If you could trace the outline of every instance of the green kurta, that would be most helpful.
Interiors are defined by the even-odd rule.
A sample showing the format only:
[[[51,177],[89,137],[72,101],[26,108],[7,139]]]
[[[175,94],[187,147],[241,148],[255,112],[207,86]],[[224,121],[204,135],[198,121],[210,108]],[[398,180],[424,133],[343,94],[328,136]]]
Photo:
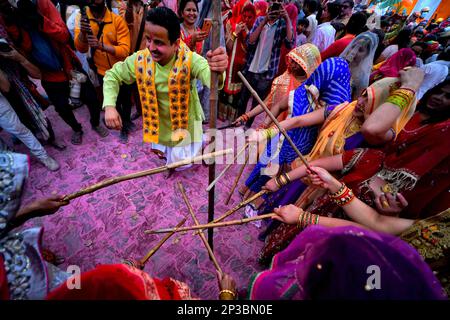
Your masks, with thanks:
[[[210,69],[207,60],[194,52],[192,57],[191,68],[191,84],[190,86],[188,131],[190,134],[191,139],[187,138],[180,144],[171,140],[171,133],[172,133],[169,107],[168,84],[168,78],[175,62],[175,56],[164,67],[155,62],[155,86],[157,94],[159,119],[159,127],[158,144],[170,147],[186,145],[195,142],[202,142],[202,123],[204,116],[198,95],[195,78],[201,81],[205,86],[210,87]],[[106,106],[115,106],[121,83],[130,84],[136,82],[135,63],[138,54],[135,53],[122,62],[118,62],[109,70],[105,74],[103,82],[103,93],[104,97],[103,108]]]

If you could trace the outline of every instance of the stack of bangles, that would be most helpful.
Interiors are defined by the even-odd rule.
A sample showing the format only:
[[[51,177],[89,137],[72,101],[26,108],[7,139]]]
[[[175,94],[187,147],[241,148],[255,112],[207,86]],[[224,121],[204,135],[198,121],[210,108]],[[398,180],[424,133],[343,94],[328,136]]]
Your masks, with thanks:
[[[316,214],[312,214],[306,211],[302,211],[298,218],[297,227],[301,230],[302,230],[308,226],[314,224],[314,225],[318,225],[319,223],[319,218],[320,216]]]
[[[277,135],[279,131],[277,127],[271,127],[269,128],[264,130],[264,132],[263,132],[267,140],[271,139],[272,138]]]
[[[274,178],[276,185],[280,188],[286,185],[291,182],[291,180],[288,174],[289,173],[284,173]]]
[[[246,113],[242,115],[241,118],[242,122],[247,122],[250,118],[247,113]]]
[[[223,289],[225,290],[221,290],[219,294],[219,299],[222,300],[235,300],[236,298],[236,293],[230,290],[229,290]]]
[[[335,193],[330,193],[329,195],[334,202],[339,206],[344,206],[351,202],[353,199],[354,201],[355,196],[352,190],[345,185],[343,182],[342,185],[339,190]]]
[[[400,88],[398,89],[393,91],[390,95],[386,101],[387,102],[391,103],[399,107],[402,112],[405,109],[411,104],[415,97],[415,91],[411,89],[407,88]]]

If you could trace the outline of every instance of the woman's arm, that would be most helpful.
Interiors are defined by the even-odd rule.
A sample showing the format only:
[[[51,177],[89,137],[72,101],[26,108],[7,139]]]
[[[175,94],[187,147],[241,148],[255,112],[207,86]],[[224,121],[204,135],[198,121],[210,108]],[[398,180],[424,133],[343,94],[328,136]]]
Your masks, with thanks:
[[[326,169],[330,171],[339,171],[343,169],[343,164],[342,155],[340,154],[334,156],[317,159],[310,162],[310,166],[317,166]],[[297,168],[287,173],[290,180],[291,181],[305,177],[307,175],[307,171],[306,166],[302,165]],[[279,187],[275,182],[275,178],[270,179],[263,188],[272,192],[278,191]]]
[[[18,51],[11,47],[11,51],[8,52],[4,52],[0,53],[0,57],[2,57],[16,62],[20,64],[27,72],[32,78],[39,79],[41,78],[41,73],[39,68],[33,64],[21,54]]]
[[[374,145],[382,144],[395,138],[395,133],[393,133],[391,129],[394,125],[398,117],[401,116],[402,111],[398,106],[388,102],[385,102],[370,115],[364,122],[361,131],[365,139],[369,144]],[[405,88],[410,89],[416,92],[419,89],[424,77],[424,72],[418,68],[412,68],[406,71],[400,71],[401,84],[401,88]]]
[[[396,235],[400,234],[410,227],[415,222],[413,220],[381,215],[374,209],[355,197],[353,200],[342,206],[343,209],[348,216],[354,221],[372,230],[386,233]],[[324,169],[319,167],[312,167],[314,173],[309,175],[312,183],[317,186],[323,187],[332,193],[336,193],[341,188],[342,184]]]

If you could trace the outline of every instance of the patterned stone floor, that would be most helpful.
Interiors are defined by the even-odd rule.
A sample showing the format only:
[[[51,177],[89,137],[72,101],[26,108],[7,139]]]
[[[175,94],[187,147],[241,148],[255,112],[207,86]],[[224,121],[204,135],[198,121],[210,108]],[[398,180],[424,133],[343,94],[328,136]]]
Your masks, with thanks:
[[[100,264],[118,263],[125,258],[142,258],[164,235],[145,235],[143,231],[176,225],[188,212],[176,186],[177,181],[182,182],[200,221],[207,222],[207,194],[205,190],[208,180],[208,168],[198,164],[188,170],[176,173],[167,179],[161,174],[120,183],[74,200],[55,215],[32,220],[26,226],[41,226],[45,228],[43,245],[66,260],[60,266],[63,270],[69,265],[79,265],[84,272]],[[112,132],[108,137],[100,139],[90,128],[87,107],[75,110],[77,119],[82,123],[85,132],[82,146],[70,145],[70,128],[58,118],[52,107],[46,111],[53,124],[55,131],[65,142],[67,149],[60,152],[48,146],[48,152],[60,162],[62,168],[56,173],[49,172],[33,158],[31,162],[31,171],[24,197],[24,204],[53,193],[66,194],[107,178],[163,165],[164,161],[159,159],[142,143],[141,120],[136,120],[137,130],[131,134],[128,145],[119,143],[118,132]],[[214,268],[200,239],[189,233],[170,239],[148,262],[145,269],[151,275],[161,278],[169,276],[189,284],[194,294],[201,299],[215,299],[219,293]],[[234,276],[241,290],[245,290],[252,274],[260,269],[256,258],[263,244],[257,238],[259,230],[253,225],[248,225],[216,229],[214,239],[215,253],[224,270]],[[234,164],[216,187],[216,218],[241,199],[236,190],[228,206],[223,205],[240,166]],[[242,209],[231,218],[243,217]],[[20,145],[15,150],[27,152],[24,146]],[[220,172],[225,165],[218,165],[216,171]],[[249,171],[246,167],[241,184]],[[186,225],[194,224],[190,217]]]

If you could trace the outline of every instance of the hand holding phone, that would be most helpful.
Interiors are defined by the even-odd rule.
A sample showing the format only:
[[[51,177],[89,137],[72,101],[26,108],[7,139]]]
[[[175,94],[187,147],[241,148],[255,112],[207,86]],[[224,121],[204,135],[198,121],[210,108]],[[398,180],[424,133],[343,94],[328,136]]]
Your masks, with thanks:
[[[209,34],[210,31],[212,27],[212,19],[206,18],[205,17],[202,28],[202,32],[204,32],[208,34]]]

